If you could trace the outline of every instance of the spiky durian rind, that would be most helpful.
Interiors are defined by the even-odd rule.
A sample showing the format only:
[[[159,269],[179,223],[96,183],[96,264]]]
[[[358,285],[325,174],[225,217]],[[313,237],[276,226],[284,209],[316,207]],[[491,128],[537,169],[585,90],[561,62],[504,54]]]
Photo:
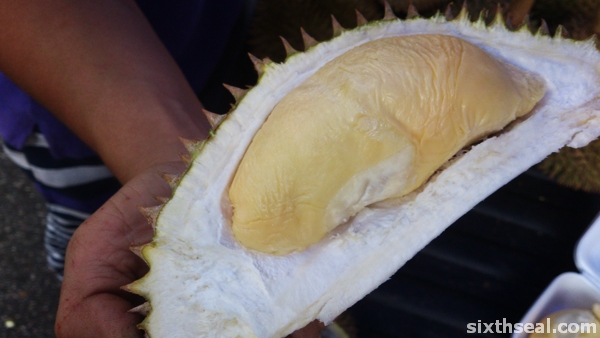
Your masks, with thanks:
[[[384,281],[425,245],[470,208],[509,180],[563,146],[582,146],[600,135],[600,57],[596,51],[594,41],[578,42],[566,40],[558,33],[554,38],[543,35],[541,30],[534,36],[525,27],[517,32],[507,31],[500,17],[488,28],[482,19],[472,24],[464,11],[450,23],[441,14],[426,20],[418,17],[404,22],[389,18],[341,33],[339,37],[289,56],[284,64],[261,63],[262,75],[257,86],[246,93],[235,109],[202,146],[194,149],[193,162],[182,178],[169,180],[177,183],[174,195],[156,214],[152,211],[150,219],[156,224],[154,241],[140,250],[152,269],[144,277],[127,288],[150,300],[151,311],[141,326],[153,337],[281,337],[316,319],[328,322]],[[511,127],[509,131],[478,144],[432,179],[419,191],[402,200],[385,202],[366,208],[347,224],[340,226],[327,238],[303,252],[277,257],[251,251],[242,247],[233,239],[230,228],[231,210],[227,195],[228,185],[246,148],[277,102],[328,61],[365,42],[387,36],[412,34],[447,34],[462,38],[479,46],[499,59],[541,75],[547,83],[548,93],[527,119]]]
[[[552,154],[538,165],[537,168],[561,184],[571,188],[593,193],[600,193],[600,138],[584,147],[575,149],[567,147],[563,148],[557,153]]]

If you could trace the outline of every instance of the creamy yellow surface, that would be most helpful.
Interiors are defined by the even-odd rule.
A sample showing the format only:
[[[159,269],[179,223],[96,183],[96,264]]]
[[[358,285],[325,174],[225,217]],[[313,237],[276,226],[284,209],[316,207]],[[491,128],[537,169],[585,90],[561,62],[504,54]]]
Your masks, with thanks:
[[[378,201],[407,194],[425,182],[432,173],[463,147],[487,134],[499,130],[512,120],[529,112],[544,94],[544,85],[538,78],[512,66],[499,62],[479,48],[460,39],[441,35],[416,35],[381,39],[364,44],[333,60],[286,96],[276,107],[254,138],[238,168],[229,192],[234,211],[232,222],[234,236],[246,247],[267,253],[279,255],[302,250],[319,241],[330,231],[368,205]]]
[[[600,319],[596,317],[592,311],[580,309],[567,309],[561,311],[555,312],[539,321],[533,328],[538,328],[539,332],[529,335],[529,338],[600,338]],[[571,329],[581,329],[582,332],[568,332],[569,324],[572,324]],[[550,323],[550,327],[548,327],[547,323]]]

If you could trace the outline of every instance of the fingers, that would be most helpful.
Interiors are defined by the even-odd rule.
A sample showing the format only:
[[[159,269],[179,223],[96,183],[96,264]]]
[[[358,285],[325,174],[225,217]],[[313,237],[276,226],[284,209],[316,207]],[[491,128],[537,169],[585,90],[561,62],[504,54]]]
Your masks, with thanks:
[[[131,308],[131,304],[118,296],[110,294],[98,294],[80,301],[74,300],[75,303],[71,304],[69,296],[63,300],[63,311],[59,311],[55,327],[55,333],[58,338],[84,338],[113,337],[134,338],[142,337],[142,332],[135,327],[141,321],[141,317],[135,314],[126,312]]]
[[[55,328],[58,338],[80,337],[141,337],[141,332],[135,326],[141,322],[141,316],[127,312],[136,305],[137,296],[121,290],[120,288],[140,278],[147,272],[148,268],[142,260],[129,250],[130,245],[145,244],[151,240],[153,232],[143,215],[139,212],[138,207],[156,204],[152,196],[170,196],[170,189],[157,173],[158,171],[175,172],[180,165],[165,164],[148,171],[130,181],[94,214],[80,226],[71,239],[65,261],[65,273],[61,293]]]
[[[95,214],[91,219],[87,221],[75,235],[69,245],[65,263],[65,276],[62,287],[55,327],[56,334],[58,338],[77,337],[140,337],[140,332],[135,328],[141,319],[138,315],[126,312],[133,307],[134,295],[121,291],[120,287],[129,283],[134,279],[139,277],[147,268],[141,260],[128,250],[126,245],[123,249],[117,245],[121,242],[111,237],[111,226],[102,222],[103,218]]]

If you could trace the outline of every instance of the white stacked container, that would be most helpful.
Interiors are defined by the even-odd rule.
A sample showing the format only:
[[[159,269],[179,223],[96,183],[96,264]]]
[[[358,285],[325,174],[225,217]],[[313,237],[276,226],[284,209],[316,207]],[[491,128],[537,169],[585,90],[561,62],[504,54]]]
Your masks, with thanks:
[[[545,290],[521,320],[521,323],[536,323],[541,321],[545,317],[557,311],[568,309],[584,309],[591,310],[594,303],[600,303],[600,215],[598,215],[592,224],[580,240],[575,249],[575,263],[581,273],[576,273],[570,272],[559,275]],[[511,338],[526,338],[529,333],[514,333]]]

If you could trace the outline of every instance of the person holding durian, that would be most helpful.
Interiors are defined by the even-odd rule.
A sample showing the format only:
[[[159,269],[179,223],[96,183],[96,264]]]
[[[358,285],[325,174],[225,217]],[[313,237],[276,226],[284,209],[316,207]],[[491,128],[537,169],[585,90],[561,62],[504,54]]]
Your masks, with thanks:
[[[53,240],[63,235],[56,227],[47,230],[46,242],[51,266],[60,274],[64,258],[64,277],[55,328],[57,337],[139,337],[143,333],[135,327],[141,320],[140,316],[128,311],[141,301],[120,288],[145,275],[148,266],[128,248],[151,241],[153,231],[137,207],[158,204],[151,196],[168,196],[171,190],[158,173],[179,173],[185,168],[178,154],[186,151],[179,138],[204,139],[211,127],[201,112],[203,107],[196,95],[208,82],[213,70],[225,52],[227,41],[237,34],[232,28],[245,16],[243,1],[196,1],[181,5],[159,2],[124,0],[93,1],[81,0],[27,1],[5,0],[0,3],[0,72],[0,131],[9,157],[19,159],[28,158],[25,150],[34,148],[56,158],[62,169],[77,168],[60,177],[61,170],[38,170],[35,163],[27,165],[49,203],[52,219],[90,216],[73,234],[65,258]],[[295,337],[317,337],[320,324],[314,324],[291,335]],[[77,196],[95,193],[93,197],[79,201],[70,193],[78,186]]]

